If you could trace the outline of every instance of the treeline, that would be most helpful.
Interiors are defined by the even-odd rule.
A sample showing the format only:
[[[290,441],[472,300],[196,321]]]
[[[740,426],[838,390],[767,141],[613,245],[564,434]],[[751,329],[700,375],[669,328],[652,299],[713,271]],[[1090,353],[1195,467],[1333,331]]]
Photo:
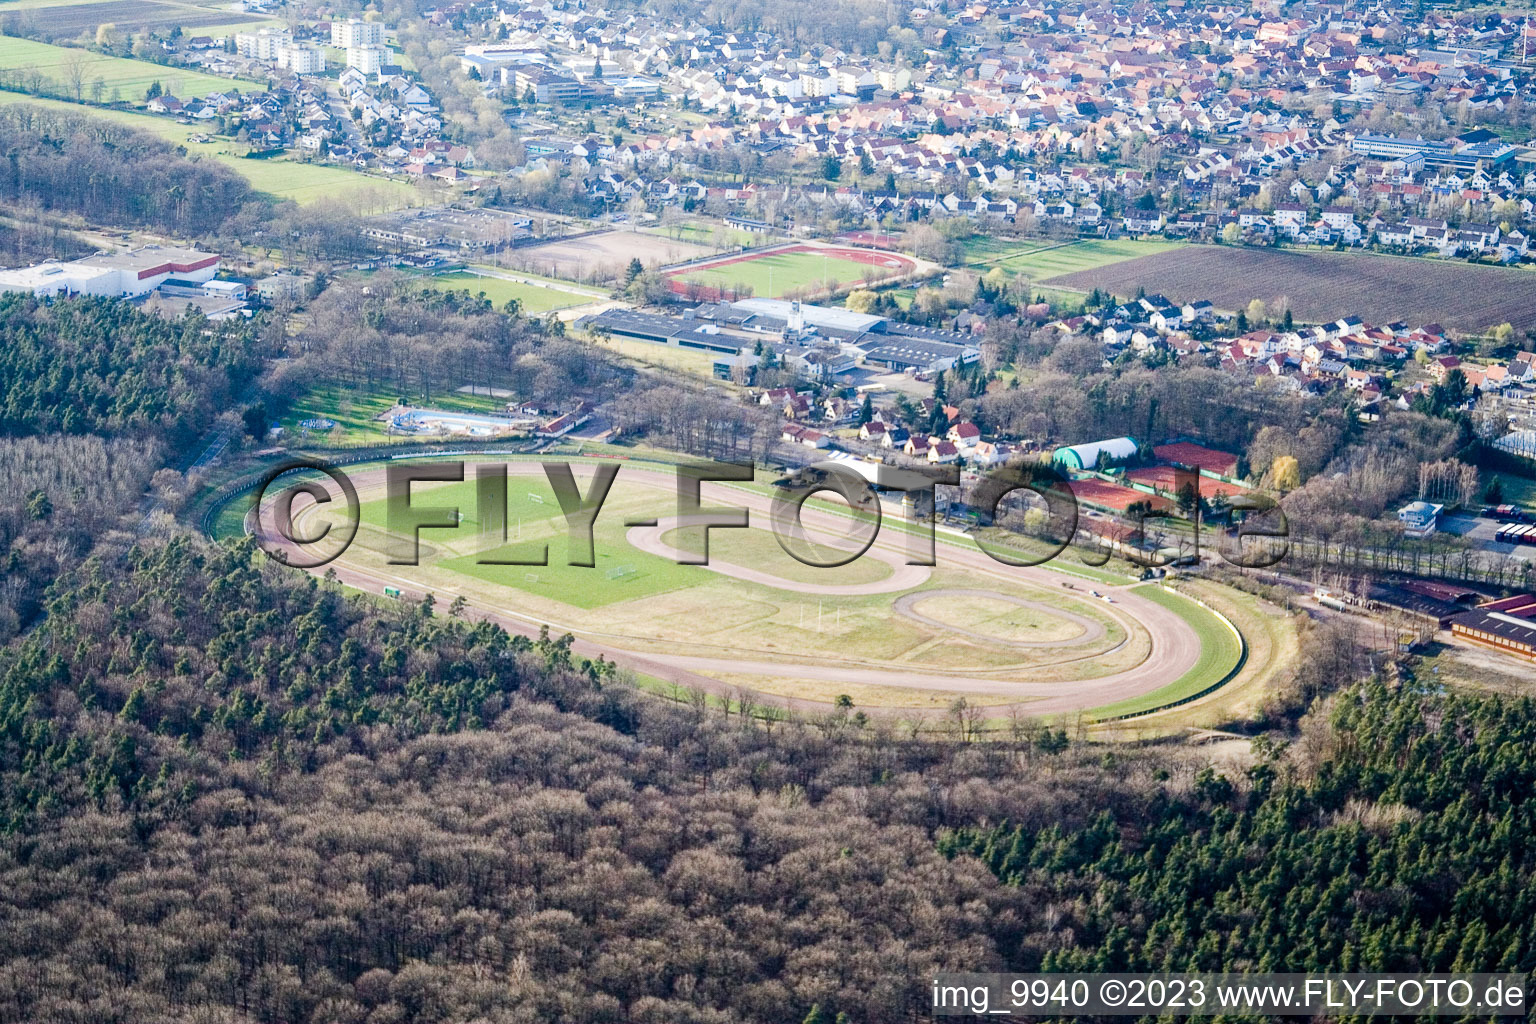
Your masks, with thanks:
[[[8,640],[39,612],[42,591],[62,567],[89,552],[97,537],[112,527],[120,514],[143,494],[145,485],[163,462],[165,449],[159,440],[50,435],[46,437],[0,438],[0,577],[0,643]]]
[[[1307,483],[1284,499],[1287,511],[1307,519],[1319,520],[1319,529],[1341,529],[1347,519],[1372,519],[1404,497],[1417,493],[1422,467],[1446,460],[1462,446],[1462,435],[1455,422],[1415,412],[1390,410],[1374,423],[1363,424],[1346,410],[1334,408],[1312,418],[1302,429],[1291,434],[1273,426],[1259,432],[1248,453],[1255,473],[1278,476],[1279,459],[1294,458],[1297,477]],[[1283,482],[1293,488],[1297,480]]]
[[[158,438],[173,444],[185,441],[206,427],[219,409],[225,408],[259,364],[255,334],[245,322],[210,323],[199,316],[168,320],[143,313],[128,303],[111,299],[89,298],[45,302],[21,293],[0,294],[0,436],[12,437],[55,433]]]
[[[1313,722],[1305,737],[1314,752],[1287,758],[1275,751],[1234,779],[1212,768],[1202,772],[1187,797],[1174,799],[1158,787],[1143,793],[1144,804],[1129,816],[1107,808],[1085,827],[1012,823],[955,830],[939,842],[948,856],[973,855],[1036,906],[1053,908],[1054,926],[1026,942],[1019,952],[1020,969],[1107,971],[1475,971],[1528,973],[1536,968],[1532,913],[1536,906],[1536,762],[1536,702],[1434,694],[1409,686],[1395,690],[1373,683],[1339,695],[1327,724]]]
[[[663,383],[655,383],[650,386],[635,388],[625,393],[614,405],[613,423],[622,433],[648,438],[668,448],[723,460],[750,460],[762,457],[779,439],[782,422],[777,410],[755,404],[749,405],[715,394],[702,393]]]
[[[230,216],[259,198],[243,177],[213,161],[189,159],[167,142],[103,119],[54,111],[26,104],[0,106],[0,203],[76,215],[97,223],[141,227],[188,236],[200,236],[214,231]]]
[[[288,344],[294,360],[274,374],[272,390],[289,396],[323,382],[369,393],[386,390],[423,404],[465,385],[508,390],[523,400],[557,401],[577,396],[624,377],[601,349],[566,338],[559,322],[527,319],[466,292],[442,292],[423,288],[419,281],[389,270],[372,276],[366,286],[336,282],[308,306],[305,326]]]
[[[55,224],[35,222],[17,217],[10,220],[0,220],[0,265],[13,266],[33,263],[48,259],[68,260],[87,255],[93,250],[77,236]]]
[[[242,175],[215,160],[187,156],[185,149],[87,112],[76,114],[22,103],[0,107],[0,199],[9,210],[23,210],[39,223],[0,223],[0,259],[9,264],[86,255],[91,248],[48,221],[64,215],[102,224],[143,228],[198,240],[213,251],[235,251],[254,242],[280,255],[288,263],[362,259],[375,250],[359,228],[360,218],[392,208],[388,183],[364,178],[340,200],[327,200],[300,206],[290,201],[277,202],[253,189]]]
[[[1305,720],[1291,748],[1263,739],[1247,768],[1214,769],[1198,750],[1091,747],[1065,729],[1019,719],[987,742],[966,742],[975,720],[871,719],[850,711],[752,718],[701,697],[675,704],[638,693],[612,664],[574,656],[567,637],[519,638],[428,604],[379,604],[259,559],[248,542],[215,547],[184,539],[101,551],[55,589],[48,619],[0,659],[0,1020],[401,1021],[897,1022],[923,1018],[933,970],[1531,970],[1535,704],[1362,686]],[[1296,682],[1314,695],[1356,676],[1348,644],[1327,642]]]
[[[1094,341],[1060,343],[1037,371],[1016,386],[971,396],[967,406],[963,392],[950,395],[950,402],[973,414],[978,422],[1009,437],[1076,442],[1126,434],[1153,444],[1172,436],[1196,436],[1209,444],[1242,454],[1259,430],[1271,425],[1294,434],[1309,422],[1319,403],[1255,389],[1252,380],[1209,367],[1171,365],[1153,369],[1138,364],[1104,369],[1101,345]]]

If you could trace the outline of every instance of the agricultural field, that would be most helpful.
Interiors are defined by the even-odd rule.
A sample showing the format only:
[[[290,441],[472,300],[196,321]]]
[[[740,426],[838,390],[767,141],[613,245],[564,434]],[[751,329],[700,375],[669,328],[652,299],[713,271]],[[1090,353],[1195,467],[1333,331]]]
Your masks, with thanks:
[[[28,35],[71,40],[85,33],[94,33],[100,24],[113,24],[123,31],[135,31],[141,28],[159,29],[180,26],[190,35],[202,34],[213,35],[282,23],[276,19],[241,16],[226,4],[217,2],[202,4],[177,0],[94,0],[60,3],[56,0],[11,0],[0,7],[0,19],[11,20]]]
[[[596,567],[567,565],[566,525],[540,466],[525,456],[507,463],[507,539],[482,539],[472,469],[464,483],[419,484],[412,489],[413,507],[458,508],[457,528],[421,530],[421,565],[392,564],[398,550],[387,534],[382,468],[350,467],[363,504],[357,539],[332,565],[346,584],[379,594],[387,587],[408,599],[431,592],[440,604],[462,596],[471,610],[524,633],[541,627],[572,632],[588,657],[600,652],[668,684],[704,682],[719,695],[738,685],[809,707],[850,692],[861,705],[940,708],[960,694],[992,708],[1018,704],[1041,716],[1127,705],[1203,687],[1229,668],[1227,640],[1209,628],[1220,621],[1182,598],[1163,599],[1121,577],[1002,567],[962,538],[945,538],[935,566],[909,565],[910,541],[893,521],[865,554],[841,568],[818,568],[791,560],[769,531],[768,478],[744,485],[705,485],[704,505],[748,508],[752,527],[711,533],[709,566],[678,564],[678,557],[703,548],[698,530],[673,518],[677,502],[671,469],[658,463],[625,461],[594,526]],[[845,522],[815,500],[805,508],[805,523],[819,543],[850,551]],[[300,531],[313,532],[310,515],[342,526],[335,503],[300,511]],[[592,461],[578,459],[577,480],[584,494],[590,492]],[[537,562],[547,546],[549,564],[486,565],[488,551],[502,561]]]
[[[590,303],[601,296],[581,294],[556,286],[517,281],[470,272],[459,272],[431,277],[426,282],[429,287],[441,290],[468,290],[472,296],[482,293],[499,309],[508,301],[513,299],[524,313],[536,315]]]
[[[1508,321],[1518,329],[1536,326],[1536,274],[1526,271],[1437,260],[1362,253],[1296,252],[1191,244],[1174,250],[1044,279],[1048,284],[1085,291],[1095,288],[1122,296],[1132,296],[1139,287],[1180,302],[1205,298],[1221,309],[1239,311],[1258,298],[1274,312],[1288,307],[1297,321],[1323,322],[1354,314],[1377,324],[1401,320],[1413,325],[1436,322],[1446,327],[1474,333]]]
[[[1158,239],[1093,239],[1056,243],[1037,241],[1011,241],[977,237],[965,242],[966,266],[984,273],[998,266],[1011,275],[1021,275],[1035,283],[1064,275],[1154,256],[1181,248],[1185,243]]]
[[[231,139],[215,137],[207,141],[195,141],[204,134],[200,127],[179,122],[173,118],[103,107],[85,106],[0,90],[0,104],[25,103],[57,111],[103,119],[156,136],[184,149],[189,156],[201,156],[221,162],[245,178],[256,189],[278,200],[290,200],[303,205],[325,200],[339,201],[363,213],[373,214],[420,203],[420,194],[411,184],[367,175],[339,167],[296,162],[283,158],[251,159],[235,151],[245,148]]]
[[[123,101],[142,106],[151,83],[159,82],[165,91],[177,97],[201,97],[213,92],[265,90],[265,82],[218,77],[184,68],[170,67],[147,61],[107,56],[77,47],[63,47],[10,36],[0,36],[0,72],[37,71],[59,92],[70,92],[72,65],[78,61],[84,99],[94,99],[93,84],[98,78],[102,84],[101,100],[110,101],[115,95]]]
[[[904,277],[916,267],[912,260],[899,254],[865,250],[797,246],[763,254],[749,253],[675,271],[670,275],[675,292],[703,297],[744,297],[788,298],[830,294],[890,278]]]

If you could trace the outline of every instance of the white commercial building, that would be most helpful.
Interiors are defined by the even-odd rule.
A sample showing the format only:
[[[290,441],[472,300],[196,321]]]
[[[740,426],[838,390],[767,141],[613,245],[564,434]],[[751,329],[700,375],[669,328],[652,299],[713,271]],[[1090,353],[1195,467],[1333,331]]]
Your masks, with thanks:
[[[1136,455],[1139,449],[1135,439],[1128,437],[1119,437],[1106,440],[1059,448],[1054,451],[1051,462],[1075,470],[1092,470],[1097,466],[1101,456],[1113,462],[1128,459]]]
[[[39,297],[78,295],[133,298],[147,294],[171,278],[198,283],[210,281],[218,271],[219,255],[183,248],[147,246],[140,249],[114,254],[98,254],[67,263],[50,261],[24,268],[0,271],[0,291],[29,293]]]
[[[660,84],[654,80],[637,77],[628,77],[607,80],[616,97],[623,99],[654,99],[660,95]]]

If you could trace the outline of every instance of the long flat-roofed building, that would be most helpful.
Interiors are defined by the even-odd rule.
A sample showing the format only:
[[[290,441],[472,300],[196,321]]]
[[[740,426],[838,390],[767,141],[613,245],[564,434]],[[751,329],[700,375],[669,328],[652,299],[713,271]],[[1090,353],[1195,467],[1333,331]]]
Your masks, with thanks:
[[[577,321],[578,326],[591,330],[601,330],[613,336],[629,338],[678,347],[733,354],[752,349],[758,341],[723,332],[713,324],[705,322],[620,308],[613,308]]]
[[[709,303],[687,311],[680,317],[614,308],[578,321],[578,326],[663,344],[728,352],[755,348],[766,337],[782,355],[794,350],[822,350],[842,357],[821,359],[822,365],[830,367],[859,364],[901,372],[933,373],[968,364],[980,358],[980,351],[968,334],[899,323],[880,316],[783,300],[753,298],[731,302]]]
[[[1461,139],[1447,140],[1436,140],[1365,134],[1358,134],[1351,141],[1351,150],[1359,154],[1390,159],[1421,158],[1426,166],[1466,170],[1474,170],[1479,166],[1496,167],[1514,158],[1518,151],[1516,147],[1496,139],[1487,141],[1467,142]]]
[[[100,253],[70,262],[49,261],[25,268],[0,271],[0,291],[25,292],[41,297],[80,295],[133,298],[148,294],[173,276],[180,280],[202,283],[214,278],[221,258],[216,254],[175,247],[146,246],[139,249],[116,254]]]
[[[1536,662],[1536,595],[1522,594],[1484,604],[1475,609],[1456,616],[1451,620],[1451,630],[1454,635],[1478,644],[1494,648],[1509,654]]]

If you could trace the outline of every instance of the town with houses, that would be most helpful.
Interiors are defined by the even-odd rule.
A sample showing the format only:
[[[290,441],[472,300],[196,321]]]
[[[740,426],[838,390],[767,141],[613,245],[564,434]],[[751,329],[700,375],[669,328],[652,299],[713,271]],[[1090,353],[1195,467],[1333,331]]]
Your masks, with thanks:
[[[1518,122],[1534,96],[1522,63],[1528,24],[1514,13],[1470,19],[1429,12],[1413,23],[1407,5],[1291,5],[1288,17],[1265,17],[1265,6],[1177,4],[1149,13],[1088,4],[974,3],[953,9],[935,1],[912,9],[901,49],[885,59],[787,46],[767,32],[743,34],[663,24],[636,13],[573,5],[451,5],[424,16],[473,40],[462,45],[457,72],[507,108],[525,160],[502,171],[514,177],[551,168],[580,182],[594,213],[640,199],[651,207],[716,208],[792,227],[808,204],[850,221],[965,215],[982,222],[1096,233],[1214,238],[1231,231],[1250,243],[1360,246],[1513,262],[1524,259],[1536,174],[1514,141],[1485,128],[1434,139],[1344,127],[1360,112],[1414,109],[1431,97],[1451,110]],[[254,146],[387,174],[439,179],[482,190],[474,144],[444,125],[439,99],[391,43],[394,27],[350,17],[216,37],[181,34],[165,59],[214,74],[268,80],[269,90],[154,97],[149,110],[198,122],[238,118]],[[768,179],[728,185],[702,181],[696,170],[728,154],[855,166],[887,186],[836,183],[775,187]],[[609,137],[560,131],[551,113],[622,109],[655,127]]]
[[[1247,978],[1204,1009],[1236,1019],[1522,1015],[1536,960],[1536,0],[110,0],[14,0],[0,12],[0,1022],[875,1024],[962,1017],[1099,1019],[1103,1010],[1176,1015],[1201,978]]]

